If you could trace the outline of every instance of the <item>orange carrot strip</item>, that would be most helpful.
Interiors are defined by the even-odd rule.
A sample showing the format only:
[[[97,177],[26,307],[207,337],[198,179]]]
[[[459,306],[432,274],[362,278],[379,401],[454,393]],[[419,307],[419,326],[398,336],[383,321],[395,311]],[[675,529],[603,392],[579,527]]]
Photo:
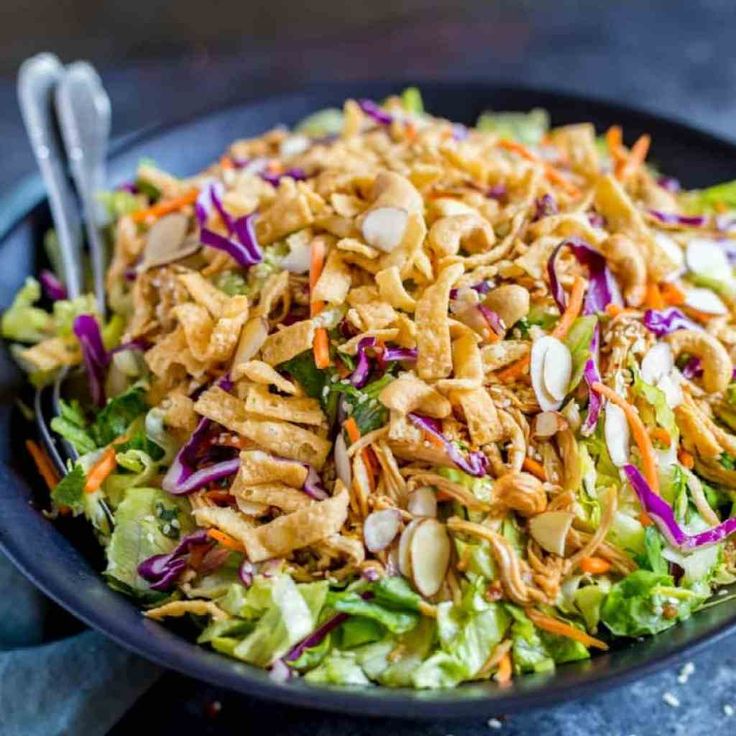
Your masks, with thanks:
[[[715,317],[716,315],[704,312],[687,306],[683,304],[679,307],[685,314],[693,319],[698,321],[702,323],[707,323]]]
[[[582,309],[584,293],[585,293],[585,281],[581,277],[577,277],[574,282],[572,287],[566,308],[560,319],[551,333],[556,338],[561,339],[565,337],[580,313]]]
[[[681,447],[678,451],[678,459],[682,465],[691,470],[694,466],[694,457],[691,453]]]
[[[329,342],[328,333],[325,327],[320,327],[315,330],[313,349],[315,364],[317,368],[322,369],[326,368],[330,365]]]
[[[501,658],[499,662],[497,671],[494,678],[499,684],[504,685],[511,681],[512,677],[512,670],[511,657],[507,651]]]
[[[526,614],[535,625],[539,628],[554,634],[566,637],[578,641],[587,647],[594,647],[605,651],[609,646],[604,642],[591,636],[585,632],[565,622],[546,615],[534,609],[527,609]]]
[[[651,137],[647,134],[642,134],[632,146],[628,155],[625,160],[617,168],[616,176],[620,180],[624,181],[630,177],[635,171],[641,167],[646,159],[651,143]]]
[[[206,532],[208,536],[215,540],[223,546],[234,551],[245,552],[244,546],[238,541],[233,538],[229,535],[217,529],[210,529]]]
[[[350,417],[343,422],[343,427],[347,433],[351,443],[352,444],[356,443],[360,438],[361,434],[354,417]]]
[[[547,481],[547,474],[542,464],[528,456],[523,459],[522,468],[526,470],[540,480]]]
[[[665,447],[669,447],[671,444],[671,438],[668,432],[664,428],[660,427],[655,427],[649,432],[652,439],[657,441]]]
[[[653,492],[659,495],[659,482],[656,459],[651,439],[638,413],[634,407],[610,388],[599,382],[592,383],[592,388],[613,403],[620,407],[626,416],[636,443],[639,449],[642,459],[644,475]]]
[[[38,443],[29,439],[25,441],[25,445],[34,462],[39,473],[51,491],[58,485],[60,479],[52,461],[44,449],[41,448]]]
[[[647,285],[644,305],[648,308],[659,310],[665,308],[665,302],[658,285],[654,282],[649,282]]]
[[[616,161],[618,161],[625,157],[625,153],[623,150],[622,137],[622,130],[620,126],[612,126],[606,131],[605,138],[606,143],[610,156]]]
[[[678,306],[684,304],[685,298],[685,292],[678,286],[671,282],[665,282],[660,285],[660,292],[663,299],[667,305]]]
[[[85,493],[92,493],[98,490],[104,481],[114,470],[116,466],[116,456],[113,447],[108,447],[104,452],[101,457],[92,467],[88,473],[84,488]]]
[[[653,521],[646,512],[642,511],[639,515],[639,520],[641,524],[645,527],[652,526],[654,522]]]
[[[231,158],[227,155],[223,155],[220,159],[219,164],[222,169],[234,169],[234,164]]]
[[[617,304],[609,303],[605,309],[606,314],[611,317],[614,318],[622,314],[632,314],[638,311],[632,308],[623,307]]]
[[[573,196],[578,196],[580,193],[580,189],[570,182],[550,163],[543,160],[535,153],[522,144],[511,140],[502,139],[497,143],[501,148],[513,152],[527,160],[542,164],[544,168],[546,178],[564,189]]]
[[[509,383],[515,381],[523,375],[530,363],[530,356],[523,357],[496,373],[497,378],[504,383]]]
[[[311,247],[309,277],[309,284],[310,292],[314,289],[318,281],[324,267],[326,256],[326,245],[323,239],[319,238],[314,240]],[[312,305],[312,310],[317,309],[318,311],[313,311],[311,316],[315,316],[321,309],[322,304],[319,302],[311,302],[311,296],[310,301]]]
[[[611,563],[606,559],[598,557],[583,557],[580,562],[580,568],[586,573],[593,575],[604,574],[611,569]]]
[[[181,209],[185,206],[194,203],[198,195],[198,190],[191,190],[181,196],[161,201],[148,208],[131,213],[131,219],[137,223],[141,223],[151,218],[157,219],[163,216]]]

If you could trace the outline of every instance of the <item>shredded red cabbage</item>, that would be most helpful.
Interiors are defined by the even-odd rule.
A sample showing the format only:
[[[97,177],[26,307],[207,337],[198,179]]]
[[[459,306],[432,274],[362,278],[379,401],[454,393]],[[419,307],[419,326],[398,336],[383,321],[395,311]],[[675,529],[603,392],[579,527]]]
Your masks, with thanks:
[[[464,140],[469,136],[469,132],[467,127],[459,123],[453,123],[452,128],[452,136],[453,140],[460,141]]]
[[[367,337],[359,340],[357,351],[358,360],[355,369],[349,378],[350,383],[357,388],[362,388],[368,381],[370,375],[371,367],[370,359],[367,354],[368,349],[376,348],[377,340],[375,337]]]
[[[383,367],[388,363],[393,361],[408,362],[416,362],[418,355],[418,350],[414,348],[385,347],[378,356],[379,360],[379,364]]]
[[[736,531],[736,518],[727,519],[716,526],[702,532],[690,535],[684,532],[676,521],[672,508],[658,495],[650,488],[646,480],[635,466],[629,464],[622,467],[643,508],[656,524],[671,546],[685,552],[719,543]]]
[[[701,330],[702,328],[692,320],[687,317],[678,309],[673,307],[662,310],[647,310],[644,315],[643,320],[643,324],[653,333],[658,337],[661,337],[682,329],[693,330]]]
[[[590,211],[587,215],[590,225],[597,228],[604,228],[606,224],[605,218],[598,213],[594,211]]]
[[[47,297],[53,301],[64,300],[68,298],[66,288],[62,282],[49,270],[45,269],[40,272],[39,278],[42,286]]]
[[[691,216],[676,214],[650,209],[649,214],[664,224],[672,224],[681,225],[687,227],[703,227],[707,222],[706,216]]]
[[[393,117],[385,111],[375,102],[369,99],[361,99],[357,101],[362,111],[376,122],[382,125],[390,125],[393,121]]]
[[[589,435],[593,433],[597,425],[598,420],[603,404],[603,400],[600,394],[592,389],[593,384],[602,380],[595,360],[591,357],[585,364],[583,372],[583,377],[588,387],[589,402],[588,403],[588,411],[582,426],[581,431],[583,435]]]
[[[293,662],[299,659],[305,650],[316,646],[322,642],[324,638],[349,618],[349,614],[343,612],[339,612],[332,617],[326,620],[304,639],[293,647],[283,658],[285,662]]]
[[[88,313],[76,317],[73,324],[73,331],[79,342],[83,358],[89,379],[91,396],[94,404],[101,407],[105,404],[105,393],[104,386],[107,367],[110,361],[110,356],[104,346],[99,325],[96,318]]]
[[[195,216],[200,226],[205,226],[213,209],[217,211],[223,223],[227,229],[228,233],[232,233],[233,229],[233,218],[225,210],[222,201],[222,196],[224,192],[224,188],[221,182],[217,181],[213,181],[206,186],[202,188],[195,203]]]
[[[263,256],[258,245],[253,224],[256,215],[252,214],[233,221],[234,232],[238,240],[221,235],[207,228],[202,227],[200,236],[201,242],[205,245],[226,252],[243,268],[248,268],[262,261]]]
[[[702,363],[699,357],[691,357],[686,363],[681,370],[682,375],[687,379],[691,380],[702,375],[703,373]]]
[[[558,207],[556,201],[553,196],[547,193],[535,200],[535,210],[532,220],[533,222],[546,217],[558,214]]]
[[[321,479],[314,467],[308,464],[304,464],[308,471],[308,473],[302,488],[305,493],[312,498],[319,501],[324,500],[328,498],[328,494],[323,487]]]
[[[557,274],[556,264],[558,255],[563,248],[568,248],[573,254],[580,264],[587,267],[589,275],[589,283],[584,302],[583,311],[585,315],[603,312],[609,303],[622,304],[621,296],[616,282],[607,266],[605,257],[580,238],[570,238],[561,242],[554,250],[548,262],[548,274],[550,282],[550,289],[561,313],[565,310],[566,296]]]
[[[248,559],[244,559],[238,569],[238,574],[239,578],[245,587],[250,587],[253,581],[255,570],[254,566]]]
[[[271,184],[277,188],[282,178],[289,177],[296,181],[302,181],[307,179],[307,173],[301,168],[295,167],[286,170],[281,173],[275,173],[261,172],[260,175],[263,180]]]
[[[485,280],[471,285],[466,288],[469,288],[475,291],[479,294],[484,295],[490,291],[492,287],[490,281]],[[452,288],[450,291],[450,299],[454,300],[458,298],[460,292],[460,288]]]
[[[494,333],[499,336],[503,336],[505,332],[506,327],[498,314],[482,303],[478,303],[477,308],[478,310],[487,324]]]
[[[464,455],[457,446],[443,435],[439,428],[439,422],[431,418],[413,413],[409,413],[408,417],[413,424],[434,437],[442,443],[448,456],[457,467],[473,477],[484,477],[488,471],[488,460],[482,452],[476,451],[470,452]]]
[[[662,188],[672,193],[677,193],[681,190],[681,186],[680,181],[672,177],[660,176],[657,180],[657,184]]]
[[[170,553],[155,555],[144,560],[138,565],[137,571],[140,576],[148,582],[151,589],[159,591],[169,590],[175,583],[187,565],[189,553],[194,546],[213,543],[206,530],[200,529],[194,533],[184,536]]]

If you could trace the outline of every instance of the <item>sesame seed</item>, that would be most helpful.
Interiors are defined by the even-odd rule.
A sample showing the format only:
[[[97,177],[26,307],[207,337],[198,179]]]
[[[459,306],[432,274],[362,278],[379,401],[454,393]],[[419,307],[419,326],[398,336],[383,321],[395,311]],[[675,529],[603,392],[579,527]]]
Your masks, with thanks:
[[[662,695],[662,699],[664,703],[673,708],[677,708],[680,706],[680,702],[679,698],[672,693],[668,691]]]
[[[502,723],[499,719],[495,718],[490,718],[487,723],[488,724],[489,728],[497,730],[502,728]]]
[[[736,712],[733,706],[729,704],[725,704],[723,707],[723,711],[726,717],[733,717],[734,713]]]
[[[695,671],[695,665],[691,662],[687,662],[681,669],[677,679],[678,683],[683,685],[686,684],[690,677]]]

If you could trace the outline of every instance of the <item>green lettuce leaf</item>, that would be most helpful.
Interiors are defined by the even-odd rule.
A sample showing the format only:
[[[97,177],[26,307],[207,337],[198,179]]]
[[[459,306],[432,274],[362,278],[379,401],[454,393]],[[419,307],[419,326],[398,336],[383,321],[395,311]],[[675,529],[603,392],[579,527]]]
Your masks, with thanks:
[[[506,610],[511,614],[513,621],[511,626],[512,644],[512,657],[515,674],[548,672],[554,670],[554,660],[548,651],[537,629],[523,611],[515,606],[507,605]]]
[[[527,145],[537,145],[549,130],[550,122],[548,113],[544,109],[534,108],[527,113],[519,112],[498,112],[488,111],[481,114],[476,123],[478,130],[485,132],[494,132],[504,139],[511,139]]]
[[[335,108],[327,108],[316,112],[301,120],[295,128],[296,132],[312,137],[322,137],[330,135],[336,135],[341,132],[343,124],[343,115],[342,110]]]
[[[85,294],[73,299],[59,300],[54,302],[53,307],[53,311],[54,331],[55,335],[66,336],[72,335],[74,319],[83,314],[94,314],[96,311],[96,304],[94,296],[90,294]]]
[[[60,414],[52,419],[50,426],[52,430],[72,444],[79,454],[85,454],[94,450],[98,447],[87,431],[87,422],[79,404],[76,400],[67,402],[62,399],[60,403]]]
[[[114,514],[114,528],[107,550],[107,565],[105,574],[111,586],[145,599],[161,597],[149,589],[147,582],[138,575],[137,568],[142,561],[153,555],[169,553],[178,541],[164,533],[167,524],[171,527],[171,518],[161,519],[160,509],[175,509],[180,533],[185,534],[193,531],[194,525],[188,510],[188,500],[174,497],[158,488],[129,488]]]
[[[328,591],[327,581],[298,585],[286,574],[273,577],[270,588],[270,605],[260,619],[251,633],[235,647],[232,653],[234,657],[258,666],[265,667],[285,654],[315,628]]]
[[[51,493],[52,499],[57,507],[69,507],[75,515],[83,512],[84,508],[84,488],[86,480],[85,474],[81,465],[77,464],[74,468],[63,477]]]
[[[639,370],[632,366],[634,377],[633,391],[637,395],[644,399],[654,410],[656,422],[667,431],[670,436],[672,443],[676,445],[679,438],[679,433],[675,418],[673,411],[668,404],[664,392],[660,389],[644,381]]]
[[[90,434],[99,447],[106,446],[123,435],[135,419],[143,415],[148,410],[144,389],[135,385],[123,393],[111,398],[97,415],[90,429]]]
[[[659,575],[667,575],[669,567],[662,553],[665,546],[665,541],[661,534],[656,527],[653,525],[646,528],[644,534],[644,552],[635,557],[638,566],[642,569],[648,570]]]
[[[365,618],[357,616],[354,616],[347,619],[339,628],[339,649],[350,649],[383,639],[386,631],[384,627],[374,619]]]
[[[314,669],[308,672],[303,678],[308,682],[317,684],[346,685],[357,685],[361,686],[370,685],[371,683],[358,662],[354,653],[334,650]]]
[[[54,325],[52,316],[42,309],[32,306],[41,298],[41,288],[39,282],[29,276],[16,294],[10,307],[4,312],[0,321],[0,329],[3,338],[26,343],[36,343],[53,335]]]
[[[719,212],[723,206],[729,209],[736,209],[736,180],[732,181],[724,182],[702,190],[695,190],[687,192],[681,195],[681,199],[687,211],[691,213],[696,213]]]
[[[419,620],[419,614],[405,610],[394,610],[378,603],[375,599],[365,600],[357,593],[352,590],[338,593],[332,591],[328,595],[328,605],[336,611],[373,620],[385,627],[389,631],[396,634],[404,633],[415,627]]]
[[[598,321],[595,314],[576,318],[564,341],[572,356],[572,372],[570,382],[568,386],[568,393],[572,392],[577,386],[582,378],[585,364],[591,356],[590,346]]]
[[[686,619],[700,602],[697,595],[685,589],[674,587],[673,577],[646,570],[637,570],[624,578],[613,586],[601,609],[601,620],[612,633],[618,636],[634,637],[649,634],[656,634],[669,628],[679,621]]]
[[[404,108],[408,113],[416,115],[422,115],[424,112],[424,106],[420,90],[416,87],[412,86],[405,89],[401,94],[401,101]]]

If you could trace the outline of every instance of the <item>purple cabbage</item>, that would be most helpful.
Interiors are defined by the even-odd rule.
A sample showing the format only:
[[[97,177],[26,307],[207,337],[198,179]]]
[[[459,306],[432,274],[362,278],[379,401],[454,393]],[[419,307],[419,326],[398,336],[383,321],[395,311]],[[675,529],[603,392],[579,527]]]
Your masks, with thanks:
[[[448,456],[457,467],[473,477],[484,477],[488,471],[488,460],[482,452],[476,451],[470,452],[464,455],[457,446],[443,435],[439,428],[439,424],[436,420],[410,412],[407,416],[414,425],[434,437],[442,443]]]
[[[556,201],[553,196],[547,193],[541,197],[536,199],[534,204],[535,208],[534,215],[531,221],[536,221],[545,217],[552,216],[558,214],[558,207]]]
[[[187,495],[210,484],[232,476],[239,470],[240,465],[240,461],[237,457],[232,459],[219,462],[198,470],[190,474],[186,479],[179,482],[173,490],[166,488],[164,489],[173,495]]]
[[[680,310],[675,307],[671,307],[663,310],[647,310],[644,315],[643,320],[643,324],[653,333],[658,337],[662,337],[682,329],[693,330],[701,330],[702,328],[696,323],[684,315]]]
[[[698,215],[690,216],[664,212],[658,210],[650,209],[648,211],[650,215],[659,221],[664,224],[669,224],[680,225],[686,227],[703,227],[707,222],[707,217]]]
[[[319,501],[327,499],[328,495],[322,485],[322,480],[313,466],[304,464],[304,467],[307,467],[308,473],[302,488],[305,493],[313,499]]]
[[[369,99],[358,99],[358,105],[365,114],[379,124],[384,125],[390,125],[393,121],[393,117],[385,111],[375,102]]]
[[[148,582],[151,590],[166,591],[173,587],[180,575],[186,567],[188,561],[187,556],[193,547],[199,545],[213,543],[206,530],[201,529],[182,538],[177,545],[170,553],[155,555],[146,559],[139,564],[137,570],[139,575]]]
[[[295,167],[286,170],[281,173],[273,174],[266,172],[261,172],[260,175],[263,180],[271,184],[277,188],[282,178],[289,177],[296,181],[302,181],[307,179],[307,173],[301,168]]]
[[[229,233],[232,233],[232,218],[225,210],[222,201],[222,197],[224,190],[222,183],[218,181],[214,181],[202,188],[195,203],[195,215],[198,223],[201,227],[205,226],[212,211],[216,210]]]
[[[324,622],[304,639],[293,647],[283,658],[285,662],[295,662],[308,649],[316,646],[322,642],[329,634],[349,618],[348,614],[343,612],[339,612]]]
[[[686,362],[681,371],[683,376],[689,380],[699,377],[703,374],[702,361],[698,358],[693,356]]]
[[[658,495],[650,488],[646,480],[635,466],[629,464],[622,467],[643,508],[656,524],[671,546],[685,552],[719,543],[736,531],[736,518],[727,519],[716,526],[702,532],[690,535],[683,531],[676,520],[672,508]]]
[[[468,129],[466,126],[459,123],[452,123],[452,136],[453,140],[460,141],[464,140],[468,137],[469,133]]]
[[[603,404],[603,400],[599,393],[592,389],[592,385],[602,381],[596,361],[592,358],[589,358],[584,366],[583,377],[589,389],[589,393],[588,412],[582,426],[581,431],[583,435],[588,435],[592,434],[596,427]]]
[[[416,362],[418,357],[418,350],[414,348],[385,347],[378,357],[381,366],[393,361],[410,362]]]
[[[45,269],[40,272],[39,279],[45,293],[47,297],[53,301],[64,300],[68,298],[66,287],[50,270]]]
[[[587,216],[589,222],[592,227],[600,228],[604,228],[606,224],[605,218],[596,211],[590,211]]]
[[[479,312],[492,331],[497,335],[501,336],[505,333],[506,327],[498,314],[482,303],[480,303],[476,306]]]
[[[73,324],[73,331],[79,342],[90,383],[90,393],[94,404],[101,407],[105,404],[105,393],[104,386],[107,367],[110,361],[110,356],[104,346],[99,325],[96,318],[88,313],[76,317]]]
[[[263,255],[258,245],[254,227],[255,213],[233,221],[233,227],[237,240],[231,237],[227,237],[203,227],[200,236],[201,242],[205,245],[226,252],[243,268],[248,268],[262,261]]]
[[[255,573],[255,567],[248,559],[244,559],[238,569],[238,576],[240,580],[246,588],[252,584]]]
[[[508,190],[504,184],[498,184],[488,188],[485,194],[488,198],[500,201],[504,200],[508,194]]]
[[[478,294],[483,295],[487,294],[491,289],[491,283],[486,280],[473,284],[468,287],[469,288],[477,292]],[[454,300],[458,298],[460,292],[460,288],[452,288],[450,291],[450,299]]]
[[[349,378],[350,383],[357,388],[362,388],[368,381],[371,369],[371,365],[370,360],[367,354],[367,350],[376,347],[377,341],[375,337],[367,337],[359,340],[357,351],[358,360],[355,369]]]
[[[680,181],[672,177],[660,176],[657,180],[657,184],[662,188],[672,193],[677,193],[681,190],[681,186]]]
[[[560,251],[564,248],[568,248],[573,254],[580,264],[587,267],[589,276],[589,282],[583,306],[583,314],[588,315],[603,312],[609,303],[622,304],[621,296],[616,282],[607,266],[605,257],[580,238],[570,238],[561,242],[554,250],[548,262],[548,273],[551,291],[561,313],[565,310],[566,302],[566,296],[557,274],[556,262]]]

